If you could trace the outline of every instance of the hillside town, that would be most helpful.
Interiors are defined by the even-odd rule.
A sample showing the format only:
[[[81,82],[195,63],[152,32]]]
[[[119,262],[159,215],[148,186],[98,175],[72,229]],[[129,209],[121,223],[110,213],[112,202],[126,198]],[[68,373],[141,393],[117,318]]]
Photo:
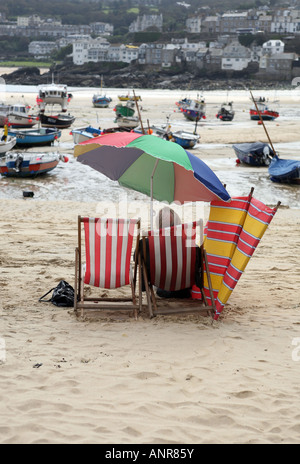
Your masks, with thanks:
[[[300,63],[298,53],[286,51],[287,44],[300,37],[300,10],[295,6],[270,10],[269,6],[243,11],[228,12],[211,16],[204,8],[199,15],[191,14],[186,21],[185,28],[186,38],[172,38],[168,41],[159,40],[142,43],[114,43],[110,40],[114,33],[114,24],[96,22],[88,25],[67,25],[56,19],[42,18],[37,15],[27,16],[18,16],[16,22],[8,21],[0,11],[0,36],[38,38],[29,42],[28,54],[36,60],[50,59],[52,52],[68,46],[73,47],[69,57],[74,66],[81,66],[87,63],[123,63],[154,67],[158,69],[169,69],[173,67],[183,66],[208,76],[220,72],[248,72],[260,79],[284,81],[289,81],[300,76]],[[148,31],[163,31],[164,19],[163,14],[138,16],[128,27],[128,32],[132,34]],[[263,37],[280,37],[262,42]],[[250,37],[249,43],[243,45],[245,36]]]

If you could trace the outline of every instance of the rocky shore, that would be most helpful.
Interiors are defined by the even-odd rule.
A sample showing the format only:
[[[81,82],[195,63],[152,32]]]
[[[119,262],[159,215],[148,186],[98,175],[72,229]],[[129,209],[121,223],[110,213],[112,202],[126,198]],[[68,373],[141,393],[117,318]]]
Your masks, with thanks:
[[[49,72],[41,73],[38,67],[28,67],[20,68],[9,74],[1,75],[6,83],[12,85],[38,85],[52,82],[53,75],[55,82],[61,82],[69,86],[80,87],[100,87],[101,75],[104,77],[104,86],[112,88],[129,88],[168,89],[172,90],[176,89],[203,90],[225,90],[230,89],[234,90],[255,88],[258,89],[270,89],[274,88],[278,89],[291,88],[291,82],[264,81],[256,79],[248,79],[247,76],[241,77],[225,75],[223,76],[217,75],[206,77],[200,76],[193,72],[185,71],[177,74],[160,70],[134,68],[132,65],[122,69],[104,70],[91,70],[86,66],[60,66],[49,70]]]

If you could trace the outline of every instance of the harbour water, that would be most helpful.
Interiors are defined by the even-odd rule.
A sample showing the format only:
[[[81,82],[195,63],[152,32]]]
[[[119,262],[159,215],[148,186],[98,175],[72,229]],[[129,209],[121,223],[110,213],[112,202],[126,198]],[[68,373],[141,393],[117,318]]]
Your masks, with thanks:
[[[266,135],[263,128],[249,118],[249,109],[251,103],[247,89],[243,91],[231,91],[229,95],[226,91],[203,92],[207,107],[207,118],[198,124],[196,130],[201,135],[200,143],[191,151],[209,165],[226,187],[231,196],[241,196],[249,193],[251,187],[255,187],[255,196],[270,205],[275,205],[279,200],[285,207],[296,208],[300,206],[300,186],[273,183],[269,178],[267,167],[255,168],[238,164],[231,144],[257,140],[266,141]],[[106,89],[102,91],[111,97],[112,101],[109,108],[97,109],[92,106],[92,95],[100,89],[68,88],[73,95],[68,111],[77,118],[71,129],[64,129],[61,139],[52,147],[35,149],[30,151],[57,151],[69,157],[69,163],[61,163],[51,172],[44,176],[32,179],[10,178],[0,177],[0,199],[20,199],[24,190],[34,191],[34,200],[51,201],[58,200],[96,202],[109,200],[117,202],[124,193],[124,188],[92,169],[77,162],[73,155],[74,145],[70,132],[72,128],[90,125],[103,128],[115,127],[113,107],[118,103],[118,95],[128,93],[122,89]],[[277,92],[262,92],[271,101],[278,100],[280,115],[278,120],[265,124],[271,135],[277,153],[285,159],[300,159],[300,97],[298,88]],[[166,123],[168,116],[173,129],[183,129],[193,133],[196,124],[186,120],[177,108],[175,102],[186,96],[195,98],[202,92],[194,92],[159,90],[136,90],[136,94],[141,95],[140,110],[144,126],[148,124],[162,125]],[[1,95],[2,100],[11,101],[27,101],[31,106],[33,112],[37,112],[36,102],[37,88],[33,86],[6,86]],[[234,121],[227,123],[221,122],[214,117],[220,105],[228,99],[234,102],[235,116]],[[131,191],[126,191],[129,200],[144,199],[144,195]]]

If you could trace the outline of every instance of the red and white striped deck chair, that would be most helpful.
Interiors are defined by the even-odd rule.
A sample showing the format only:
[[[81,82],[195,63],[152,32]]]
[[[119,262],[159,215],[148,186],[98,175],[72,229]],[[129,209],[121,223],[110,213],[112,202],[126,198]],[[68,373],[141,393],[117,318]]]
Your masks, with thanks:
[[[110,310],[134,310],[135,317],[137,318],[138,310],[141,306],[141,291],[139,297],[139,306],[136,300],[135,291],[137,276],[138,257],[137,248],[140,236],[140,219],[113,219],[84,217],[78,216],[78,246],[75,251],[75,294],[79,298],[75,298],[74,307],[76,314],[79,308],[82,316],[85,310],[101,309]],[[94,287],[105,289],[117,289],[124,286],[131,285],[131,297],[125,297],[121,298],[113,297],[85,297],[84,292],[84,284]],[[135,239],[136,241],[136,256],[133,270],[133,245]],[[83,254],[82,233],[84,237],[85,259],[85,264],[83,263],[82,254]]]
[[[210,314],[212,314],[212,307],[208,305],[206,299],[203,289],[203,262],[206,258],[205,251],[202,245],[197,248],[197,228],[199,235],[198,239],[201,245],[203,241],[203,221],[199,220],[191,223],[178,225],[162,229],[149,231],[143,235],[142,267],[147,296],[150,318],[157,314],[167,314],[176,313],[193,312],[205,309]],[[196,283],[196,263],[199,268],[202,282],[200,286],[203,293],[203,297],[201,302],[190,299],[178,299],[175,308],[173,300],[170,306],[165,298],[158,300],[154,296],[153,286],[168,291],[175,291],[190,288]]]

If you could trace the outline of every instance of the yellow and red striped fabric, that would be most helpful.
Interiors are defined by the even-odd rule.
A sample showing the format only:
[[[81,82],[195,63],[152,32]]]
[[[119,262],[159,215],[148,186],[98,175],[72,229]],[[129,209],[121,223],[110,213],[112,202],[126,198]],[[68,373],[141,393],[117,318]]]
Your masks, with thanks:
[[[131,273],[130,264],[134,232],[137,220],[127,219],[86,218],[83,218],[85,235],[86,263],[86,267],[84,283],[90,285],[97,287],[111,289],[118,288],[129,284],[131,280],[130,271]]]
[[[251,194],[247,197],[239,197],[233,198],[229,204],[224,202],[212,202],[211,206],[209,219],[205,229],[204,247],[207,253],[208,262],[216,307],[215,320],[218,319],[223,309],[238,281],[245,269],[258,244],[275,214],[277,210],[268,207],[258,200],[254,199]],[[211,303],[206,270],[204,271],[204,291],[209,304]],[[197,288],[193,289],[195,299],[197,296]]]

